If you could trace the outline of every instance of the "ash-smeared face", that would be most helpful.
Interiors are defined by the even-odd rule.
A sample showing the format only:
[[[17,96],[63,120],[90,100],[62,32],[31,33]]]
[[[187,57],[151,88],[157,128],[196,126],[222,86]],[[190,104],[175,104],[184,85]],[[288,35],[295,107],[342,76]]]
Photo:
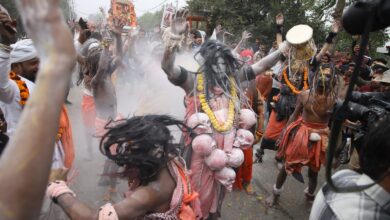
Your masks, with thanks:
[[[220,56],[220,53],[217,53],[217,56],[216,63],[212,65],[212,68],[214,72],[218,75],[226,75],[227,73],[227,64],[224,59]]]
[[[228,80],[228,79],[227,64],[225,60],[221,57],[219,53],[217,53],[217,56],[216,63],[211,65],[211,67],[213,71],[214,78],[216,82],[215,82],[216,84],[221,86],[225,84]]]
[[[332,85],[333,87],[332,82],[332,70],[330,67],[326,67],[324,68],[320,68],[320,70],[318,74],[317,73],[316,84],[317,89],[324,90],[328,92],[328,90],[329,92]]]

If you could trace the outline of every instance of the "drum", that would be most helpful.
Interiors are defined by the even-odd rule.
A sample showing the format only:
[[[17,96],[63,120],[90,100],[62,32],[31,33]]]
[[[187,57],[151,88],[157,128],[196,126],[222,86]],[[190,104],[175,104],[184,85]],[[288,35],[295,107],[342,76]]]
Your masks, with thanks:
[[[290,59],[292,60],[307,61],[311,59],[316,53],[317,49],[315,43],[313,39],[313,30],[310,26],[302,24],[293,27],[287,32],[286,37],[287,42],[291,44],[292,46],[290,52]]]

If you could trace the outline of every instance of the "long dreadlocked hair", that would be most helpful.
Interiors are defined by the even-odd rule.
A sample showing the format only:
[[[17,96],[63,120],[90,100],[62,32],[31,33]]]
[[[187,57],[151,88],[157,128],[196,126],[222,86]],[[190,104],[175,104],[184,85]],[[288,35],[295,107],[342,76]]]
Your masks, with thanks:
[[[97,46],[90,49],[89,50],[86,59],[86,64],[88,68],[90,77],[94,77],[96,75],[99,65],[100,56],[101,56],[103,48],[99,46]]]
[[[230,98],[229,91],[231,87],[229,80],[229,76],[234,76],[236,84],[236,89],[241,102],[246,106],[250,106],[248,100],[246,96],[242,90],[240,81],[236,73],[242,67],[243,63],[234,56],[230,48],[224,44],[215,40],[209,40],[203,44],[198,52],[194,56],[195,60],[196,60],[203,65],[199,68],[203,72],[205,76],[206,92],[206,97],[209,98],[210,96],[209,92],[209,88],[214,88],[212,87],[217,86],[223,89],[225,95]],[[223,79],[219,79],[217,74],[212,67],[213,65],[217,65],[219,56],[224,60],[226,67],[226,73],[224,73]],[[199,61],[198,54],[203,58],[202,62]],[[236,108],[240,108],[237,105]]]
[[[173,143],[173,138],[167,126],[176,126],[182,129],[190,130],[183,122],[166,115],[148,115],[144,116],[137,116],[127,119],[111,122],[106,126],[107,132],[102,138],[100,142],[100,151],[106,156],[120,166],[124,167],[125,171],[119,174],[123,177],[127,177],[131,174],[140,179],[141,185],[145,185],[156,178],[159,171],[166,166],[169,161],[179,155],[179,145]],[[111,147],[116,147],[115,154],[110,151]]]
[[[82,57],[85,57],[86,61],[91,49],[89,49],[92,44],[100,44],[98,40],[94,38],[90,38],[85,42],[84,43],[80,49],[80,52],[79,52]],[[86,67],[82,65],[79,67],[81,67],[79,72],[79,76],[76,84],[79,85],[81,84],[84,78],[84,74],[88,71]]]
[[[336,72],[335,67],[334,65],[330,63],[325,63],[327,64],[321,64],[317,71],[316,72],[313,78],[311,88],[309,94],[310,95],[316,95],[316,92],[318,88],[317,85],[317,79],[323,74],[322,69],[330,69],[331,71],[330,86],[329,91],[324,91],[323,93],[327,101],[330,96],[331,100],[336,100],[337,98],[337,89],[339,80],[337,70]],[[326,89],[325,87],[325,83],[323,80],[324,89]],[[315,100],[314,98],[314,102],[317,102],[316,98]],[[315,115],[315,111],[312,109],[314,113]],[[315,103],[318,104],[320,103]]]
[[[212,66],[218,64],[218,58],[221,57],[225,61],[226,69],[227,73],[234,76],[236,72],[241,66],[239,62],[234,56],[229,48],[225,45],[217,41],[213,40],[210,40],[203,44],[199,51],[195,55],[195,59],[197,59],[197,55],[201,55],[204,60],[203,64],[201,68],[204,73],[206,77],[207,83],[211,83],[209,85],[215,86],[217,82],[217,73],[213,70]],[[218,85],[225,90],[224,85]]]

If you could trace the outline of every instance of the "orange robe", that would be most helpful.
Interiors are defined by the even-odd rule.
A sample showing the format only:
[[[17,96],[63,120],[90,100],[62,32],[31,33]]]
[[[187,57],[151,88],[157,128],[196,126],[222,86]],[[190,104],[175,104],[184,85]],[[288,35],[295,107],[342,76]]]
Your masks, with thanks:
[[[59,130],[61,131],[61,135],[60,139],[62,143],[65,156],[64,163],[65,167],[69,169],[72,167],[75,156],[74,144],[73,143],[72,131],[70,122],[67,110],[64,104],[63,106],[60,115]]]
[[[84,93],[83,97],[81,105],[82,105],[82,115],[84,124],[86,128],[89,132],[93,134],[95,129],[95,124],[96,114],[94,98],[95,97],[85,94]]]
[[[249,90],[246,94],[249,100],[249,102],[252,106],[251,106],[258,116],[258,120],[256,129],[255,134],[256,140],[255,144],[261,139],[263,134],[264,114],[264,107],[263,103],[264,97],[268,96],[272,88],[272,77],[263,74],[258,76],[257,75],[255,82],[251,82]],[[244,157],[244,161],[242,165],[236,170],[236,179],[233,187],[239,189],[243,189],[243,183],[250,183],[252,179],[253,155],[253,148],[243,149]],[[257,99],[257,106],[253,106],[254,99]]]
[[[266,130],[265,128],[264,138],[269,140],[276,141],[279,137],[283,130],[286,126],[288,118],[284,120],[280,121],[277,120],[277,114],[273,109],[270,115],[268,124]]]
[[[299,119],[289,125],[286,130],[283,136],[277,155],[280,158],[285,158],[285,168],[287,172],[291,174],[295,172],[300,173],[302,166],[307,165],[314,171],[319,172],[321,165],[326,163],[326,150],[328,142],[329,129],[327,123],[312,123],[304,121],[301,117]],[[317,133],[321,136],[321,140],[315,142],[309,141],[310,135],[313,132]]]

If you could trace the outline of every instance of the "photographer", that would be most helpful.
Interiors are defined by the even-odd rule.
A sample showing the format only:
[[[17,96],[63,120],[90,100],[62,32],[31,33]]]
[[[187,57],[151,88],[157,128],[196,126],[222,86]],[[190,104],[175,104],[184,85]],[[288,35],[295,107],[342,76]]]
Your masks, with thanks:
[[[374,183],[374,185],[362,191],[346,193],[337,193],[331,190],[327,184],[318,192],[310,214],[310,219],[316,220],[341,219],[390,219],[390,178],[389,174],[390,170],[390,162],[389,158],[390,152],[390,142],[388,136],[390,132],[390,117],[387,115],[376,123],[372,124],[367,135],[365,137],[365,141],[360,153],[360,165],[362,174],[356,172],[348,169],[337,172],[332,178],[335,184],[341,187],[349,187],[359,185],[364,185]]]
[[[384,76],[383,75],[384,72],[389,69],[386,65],[387,63],[386,59],[378,58],[376,60],[375,58],[371,66],[371,76],[372,80],[367,84],[360,87],[359,91],[362,92],[375,92],[379,89],[379,85],[376,81],[375,83],[375,79],[379,79]]]

